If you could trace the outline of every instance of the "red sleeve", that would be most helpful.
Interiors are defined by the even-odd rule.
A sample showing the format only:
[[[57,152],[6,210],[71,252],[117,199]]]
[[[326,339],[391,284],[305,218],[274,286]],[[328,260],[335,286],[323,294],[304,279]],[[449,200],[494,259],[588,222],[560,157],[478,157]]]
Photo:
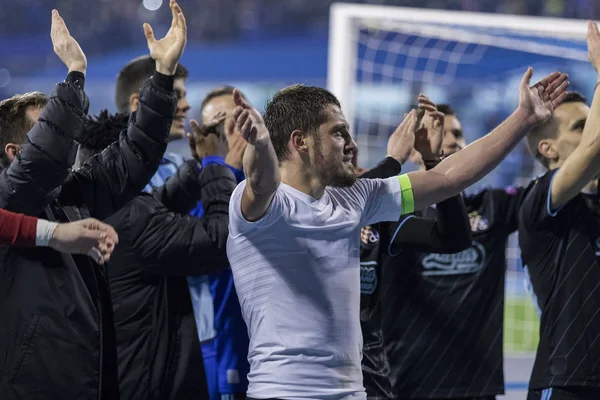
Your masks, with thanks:
[[[0,244],[22,246],[35,246],[36,238],[37,222],[38,218],[15,213],[1,209],[0,210]]]

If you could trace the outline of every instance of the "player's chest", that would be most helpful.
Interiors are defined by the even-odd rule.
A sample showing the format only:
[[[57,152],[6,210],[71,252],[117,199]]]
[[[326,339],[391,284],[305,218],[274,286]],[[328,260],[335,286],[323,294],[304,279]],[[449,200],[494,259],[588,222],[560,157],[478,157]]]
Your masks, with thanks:
[[[472,239],[471,246],[460,252],[448,254],[436,253],[417,253],[416,258],[418,272],[424,277],[435,280],[439,277],[464,277],[468,279],[475,277],[485,269],[494,260],[503,260],[507,237],[497,222],[497,218],[484,207],[479,209],[472,209],[468,212],[468,216]]]

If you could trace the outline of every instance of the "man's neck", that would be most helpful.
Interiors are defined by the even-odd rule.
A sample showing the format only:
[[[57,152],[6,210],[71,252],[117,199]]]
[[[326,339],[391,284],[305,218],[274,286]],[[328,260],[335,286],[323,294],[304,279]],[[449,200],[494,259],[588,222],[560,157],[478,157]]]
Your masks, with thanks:
[[[313,169],[309,167],[294,165],[287,162],[280,166],[281,181],[289,186],[318,200],[323,196],[325,187],[320,180],[311,175],[312,171],[306,171]]]

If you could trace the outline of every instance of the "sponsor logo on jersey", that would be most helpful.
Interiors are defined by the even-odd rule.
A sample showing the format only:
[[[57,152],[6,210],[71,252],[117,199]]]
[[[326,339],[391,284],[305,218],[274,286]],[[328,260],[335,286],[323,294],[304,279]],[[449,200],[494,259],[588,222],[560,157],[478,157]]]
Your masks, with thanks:
[[[476,210],[473,212],[469,213],[469,219],[471,227],[472,232],[479,232],[487,230],[489,227],[489,223],[487,219],[479,214]]]
[[[361,294],[371,295],[375,291],[378,282],[377,277],[376,271],[377,261],[369,261],[367,262],[360,262],[360,274],[361,290]]]
[[[372,246],[376,245],[379,240],[379,233],[374,229],[370,226],[366,226],[362,228],[361,233],[361,240],[365,245]]]
[[[473,241],[471,247],[461,252],[454,254],[439,254],[435,253],[429,254],[422,259],[423,275],[447,275],[470,274],[480,271],[484,266],[486,259],[486,253],[484,248],[479,242]]]

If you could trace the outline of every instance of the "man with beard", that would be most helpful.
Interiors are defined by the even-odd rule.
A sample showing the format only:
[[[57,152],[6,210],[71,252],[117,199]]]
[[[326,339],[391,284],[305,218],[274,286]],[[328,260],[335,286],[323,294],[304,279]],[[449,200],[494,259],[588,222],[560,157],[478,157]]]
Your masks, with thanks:
[[[384,179],[356,179],[352,162],[356,147],[348,131],[348,126],[336,97],[322,88],[294,85],[280,90],[267,105],[263,118],[242,99],[238,91],[234,92],[236,126],[249,144],[244,154],[244,171],[247,177],[234,191],[230,204],[230,225],[227,249],[236,288],[250,337],[250,365],[248,397],[262,399],[283,398],[366,399],[362,381],[361,364],[362,342],[360,323],[359,242],[361,227],[384,221],[397,221],[401,216],[456,195],[481,178],[498,164],[529,130],[551,117],[555,107],[562,101],[568,84],[566,74],[553,73],[531,88],[528,84],[534,71],[530,68],[523,77],[519,90],[519,108],[491,133],[464,149],[462,157],[449,157],[432,169]],[[417,117],[414,109],[406,117],[399,128],[409,142],[413,142]]]
[[[103,219],[111,215],[139,193],[154,173],[166,148],[166,142],[176,104],[172,88],[175,69],[185,44],[185,32],[176,28],[160,41],[153,40],[151,27],[145,23],[144,28],[151,54],[156,61],[156,73],[142,87],[138,109],[131,117],[126,135],[75,171],[70,171],[75,155],[73,140],[81,135],[89,102],[83,91],[84,77],[87,61],[77,42],[72,38],[58,13],[53,11],[53,42],[55,50],[72,73],[79,72],[73,82],[58,86],[57,90],[71,92],[63,101],[51,100],[41,113],[36,126],[40,128],[29,133],[23,128],[10,142],[8,132],[2,131],[2,147],[11,163],[0,175],[0,206],[62,222],[78,220],[89,216]],[[103,268],[84,256],[73,256],[43,248],[23,249],[10,247],[1,249],[2,271],[0,294],[0,352],[3,356],[1,361],[0,392],[3,398],[62,398],[119,399],[112,305]],[[46,181],[47,176],[53,178],[62,173],[63,183],[55,190]],[[45,157],[55,163],[54,169],[47,169]],[[30,115],[41,110],[34,107]],[[15,120],[22,114],[11,115]]]
[[[558,107],[553,118],[530,133],[527,138],[527,145],[530,152],[548,171],[531,182],[520,209],[519,238],[523,262],[529,273],[534,297],[540,313],[540,340],[529,385],[528,400],[600,399],[600,290],[600,270],[599,266],[600,246],[600,216],[598,183],[600,176],[600,103],[599,84],[596,85],[590,109],[581,96],[572,95],[569,102]],[[589,21],[588,26],[588,52],[591,63],[600,76],[600,32],[595,22]]]
[[[361,234],[360,270],[361,274],[361,325],[363,336],[363,356],[362,365],[365,388],[369,399],[395,398],[390,383],[390,367],[395,367],[395,358],[388,359],[386,352],[387,339],[382,328],[383,317],[390,318],[397,314],[398,310],[404,303],[389,304],[382,301],[393,293],[397,293],[403,281],[391,280],[397,275],[403,276],[410,273],[405,265],[395,256],[405,251],[434,251],[442,253],[455,253],[463,250],[471,245],[471,231],[462,196],[459,195],[436,204],[437,215],[429,218],[410,215],[392,223],[384,222],[370,226],[363,227]],[[442,148],[444,132],[444,114],[437,111],[425,112],[422,125],[416,130],[414,148],[419,154],[419,161],[425,164],[427,169],[431,169],[438,165],[441,160]],[[360,178],[386,178],[400,174],[402,160],[387,157],[381,164],[363,174]],[[427,106],[436,106],[422,94],[419,98],[418,110],[422,110]],[[388,155],[397,140],[397,131],[392,134],[388,142]],[[406,155],[410,154],[411,147],[406,149]]]

